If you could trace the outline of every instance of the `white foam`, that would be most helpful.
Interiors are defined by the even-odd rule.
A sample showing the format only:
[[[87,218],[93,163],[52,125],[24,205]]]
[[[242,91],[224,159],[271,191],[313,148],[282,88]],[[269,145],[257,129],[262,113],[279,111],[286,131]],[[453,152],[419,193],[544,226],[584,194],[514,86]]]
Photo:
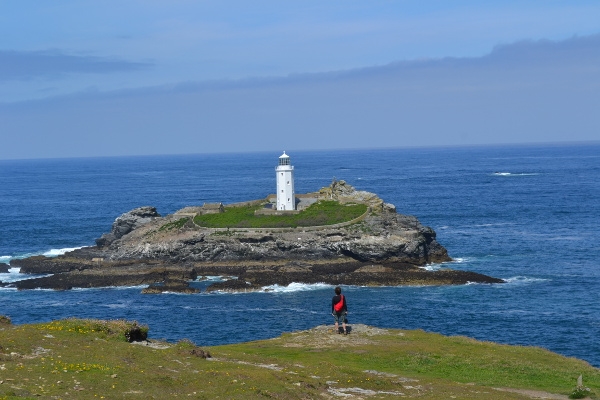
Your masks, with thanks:
[[[216,275],[218,276],[200,276],[195,280],[198,282],[215,281],[217,282],[222,281],[226,281],[232,279],[238,279],[236,278],[238,277]]]
[[[441,269],[442,268],[442,264],[428,264],[424,266],[419,267],[427,271],[437,271]]]
[[[517,276],[505,279],[504,279],[507,284],[517,284],[515,285],[529,284],[539,282],[549,281],[549,279],[541,278],[537,278],[522,276]]]
[[[73,247],[57,249],[51,249],[47,251],[43,252],[23,253],[25,254],[15,255],[11,256],[11,255],[0,256],[0,263],[8,264],[14,259],[23,259],[28,258],[34,256],[42,255],[48,257],[54,257],[62,255],[68,252],[83,248],[84,246],[78,247]]]
[[[4,256],[8,262],[12,261],[14,259],[23,259],[34,256],[39,255],[41,254],[39,253],[25,253],[20,255],[14,256]]]
[[[80,247],[68,248],[56,249],[52,249],[41,254],[47,257],[54,257],[59,256],[71,251],[77,250],[82,248],[82,246]]]
[[[555,237],[551,237],[546,239],[546,240],[551,241],[580,241],[582,237],[578,236],[557,236]]]
[[[148,287],[148,285],[134,285],[132,286],[107,286],[93,287],[85,288],[75,287],[70,290],[75,291],[83,291],[104,290],[108,290],[106,289],[115,290],[127,290],[131,289],[140,290]]]
[[[540,175],[537,173],[519,173],[501,172],[494,172],[493,175],[498,176],[533,176]]]
[[[459,264],[464,263],[470,261],[466,258],[455,258],[451,261],[450,261],[439,263],[435,263],[427,264],[423,266],[418,267],[420,268],[429,271],[437,271],[441,269],[446,268],[448,264]]]
[[[12,267],[14,268],[9,268],[9,273],[0,273],[0,280],[4,283],[11,283],[23,280],[34,278],[39,278],[53,275],[51,274],[43,274],[45,275],[37,274],[36,275],[30,274],[24,274],[20,273],[20,268]]]
[[[293,282],[287,286],[281,286],[276,284],[274,285],[266,286],[262,288],[265,291],[273,292],[278,293],[284,293],[304,291],[320,290],[321,289],[330,288],[334,286],[329,284],[322,283],[308,284]]]

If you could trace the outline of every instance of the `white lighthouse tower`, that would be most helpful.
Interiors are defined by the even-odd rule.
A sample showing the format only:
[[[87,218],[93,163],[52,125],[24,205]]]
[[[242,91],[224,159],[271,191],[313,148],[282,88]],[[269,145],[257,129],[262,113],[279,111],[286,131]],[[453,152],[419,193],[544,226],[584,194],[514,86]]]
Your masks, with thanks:
[[[276,168],[277,196],[277,210],[295,210],[295,195],[293,175],[294,168],[290,162],[290,157],[284,152],[279,158],[279,162]]]

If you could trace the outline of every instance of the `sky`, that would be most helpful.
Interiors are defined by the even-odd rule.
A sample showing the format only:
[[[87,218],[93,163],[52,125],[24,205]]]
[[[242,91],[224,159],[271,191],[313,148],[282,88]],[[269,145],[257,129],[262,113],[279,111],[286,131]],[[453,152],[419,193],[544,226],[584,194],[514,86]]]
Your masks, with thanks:
[[[600,141],[600,1],[487,1],[483,0],[355,1],[176,0],[105,0],[98,2],[67,0],[0,0],[0,159],[13,159],[270,151],[318,150],[579,142]]]

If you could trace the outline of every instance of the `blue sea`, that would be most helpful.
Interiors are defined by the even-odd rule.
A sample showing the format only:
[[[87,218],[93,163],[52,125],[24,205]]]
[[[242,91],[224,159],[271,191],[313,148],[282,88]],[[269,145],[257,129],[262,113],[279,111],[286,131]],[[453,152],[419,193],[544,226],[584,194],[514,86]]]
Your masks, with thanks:
[[[399,213],[414,215],[437,232],[439,241],[456,261],[427,268],[449,268],[474,271],[505,279],[506,284],[420,287],[345,287],[351,322],[391,328],[417,329],[517,345],[540,346],[564,355],[578,357],[600,368],[600,344],[597,338],[600,327],[600,144],[366,150],[306,152],[287,149],[295,169],[296,192],[313,192],[339,178],[362,190],[371,191],[396,206]],[[214,202],[229,203],[265,197],[275,191],[275,168],[280,153],[267,153],[0,161],[0,263],[36,254],[58,255],[72,248],[94,245],[94,240],[109,230],[115,217],[138,206],[153,205],[164,215],[186,206]],[[65,291],[0,289],[0,313],[11,317],[14,323],[33,323],[68,317],[135,320],[150,325],[150,337],[174,341],[187,338],[202,346],[263,339],[332,322],[329,312],[333,286],[294,284],[267,292],[238,294],[142,295],[140,287],[92,289]],[[9,274],[0,274],[2,282],[24,278],[14,267]],[[209,284],[197,282],[198,288]]]

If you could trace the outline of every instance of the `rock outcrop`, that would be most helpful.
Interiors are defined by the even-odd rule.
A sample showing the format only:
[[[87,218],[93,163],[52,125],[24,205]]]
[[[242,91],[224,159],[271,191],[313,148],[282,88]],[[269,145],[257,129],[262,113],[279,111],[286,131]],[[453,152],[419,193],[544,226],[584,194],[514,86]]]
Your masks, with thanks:
[[[129,233],[133,230],[151,221],[156,218],[160,217],[155,207],[146,206],[144,207],[140,207],[130,211],[122,215],[116,219],[112,226],[111,232],[103,235],[102,237],[96,240],[96,244],[100,247],[103,247],[109,245]]]
[[[398,214],[394,205],[384,202],[375,194],[357,190],[343,181],[336,181],[314,194],[315,201],[332,199],[342,203],[360,203],[368,205],[368,212],[358,221],[333,227],[315,227],[280,229],[211,229],[198,226],[192,222],[193,214],[181,212],[161,218],[154,207],[141,207],[124,214],[116,219],[109,233],[96,240],[98,246],[79,249],[55,258],[39,256],[21,260],[13,260],[15,265],[21,267],[21,272],[54,275],[14,283],[20,289],[40,287],[60,288],[149,284],[146,294],[167,291],[194,292],[182,282],[200,275],[221,275],[238,277],[211,285],[210,290],[238,291],[255,290],[271,284],[286,285],[293,282],[314,283],[320,282],[349,285],[461,284],[469,282],[498,283],[502,280],[471,272],[446,270],[427,271],[419,267],[429,263],[439,263],[451,260],[445,248],[438,243],[434,229],[422,225],[415,217]]]

